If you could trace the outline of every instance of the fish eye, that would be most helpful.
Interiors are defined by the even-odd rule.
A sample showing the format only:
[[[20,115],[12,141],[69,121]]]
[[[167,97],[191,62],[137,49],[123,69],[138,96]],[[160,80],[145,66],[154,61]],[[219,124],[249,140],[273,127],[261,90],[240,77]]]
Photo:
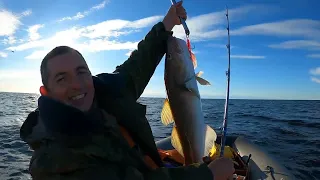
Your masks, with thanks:
[[[167,58],[170,59],[171,59],[171,54],[167,54]]]

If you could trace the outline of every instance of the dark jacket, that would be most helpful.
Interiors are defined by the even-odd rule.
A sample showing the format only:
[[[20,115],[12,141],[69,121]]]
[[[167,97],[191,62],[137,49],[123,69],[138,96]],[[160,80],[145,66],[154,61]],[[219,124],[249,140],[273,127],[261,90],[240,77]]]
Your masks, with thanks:
[[[117,67],[113,74],[103,73],[93,77],[95,89],[95,100],[99,108],[88,113],[85,113],[47,97],[41,96],[38,100],[38,108],[29,114],[22,126],[20,132],[21,137],[34,151],[30,162],[29,171],[34,179],[88,179],[92,180],[101,179],[117,180],[124,179],[141,180],[198,179],[209,180],[213,179],[211,172],[205,164],[195,164],[190,166],[177,168],[164,168],[158,153],[150,126],[145,116],[147,107],[136,102],[141,95],[166,51],[167,38],[173,33],[165,31],[164,25],[160,22],[154,26],[144,39],[138,45],[138,49],[133,52],[127,61]],[[139,146],[140,151],[129,146],[119,131],[119,124],[125,128]],[[143,154],[149,155],[160,168],[153,170],[146,165],[142,158]]]

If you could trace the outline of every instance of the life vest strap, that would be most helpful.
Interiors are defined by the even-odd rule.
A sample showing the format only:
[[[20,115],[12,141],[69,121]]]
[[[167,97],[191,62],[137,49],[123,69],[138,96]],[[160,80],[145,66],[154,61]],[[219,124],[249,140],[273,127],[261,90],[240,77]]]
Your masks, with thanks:
[[[126,140],[131,148],[135,148],[142,153],[140,150],[140,147],[137,145],[129,134],[129,133],[124,127],[120,126],[120,130],[123,136]],[[159,167],[157,165],[150,157],[150,156],[142,154],[143,156],[143,158],[145,162],[151,169],[155,169]]]
[[[174,149],[170,150],[166,150],[158,149],[158,152],[160,156],[162,161],[170,164],[173,166],[180,166],[184,164],[184,160],[183,156],[180,155],[178,151]],[[137,145],[124,127],[120,126],[120,130],[123,136],[126,140],[131,148],[134,148],[139,145]],[[150,156],[146,155],[143,155],[144,160],[147,165],[152,169],[156,169],[160,167],[152,160]],[[137,149],[139,150],[139,146]]]

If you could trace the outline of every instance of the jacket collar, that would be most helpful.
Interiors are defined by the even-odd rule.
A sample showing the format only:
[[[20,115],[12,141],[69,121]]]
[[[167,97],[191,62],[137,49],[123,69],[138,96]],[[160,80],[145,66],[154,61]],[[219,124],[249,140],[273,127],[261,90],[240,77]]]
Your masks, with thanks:
[[[63,140],[68,140],[76,143],[75,139],[84,143],[88,134],[97,133],[103,130],[103,121],[98,120],[101,118],[93,118],[96,120],[93,120],[92,116],[99,116],[96,110],[89,113],[85,113],[77,109],[45,96],[41,96],[38,100],[38,107],[35,111],[30,113],[20,129],[20,135],[22,139],[30,144],[30,142],[38,141],[42,138],[60,137]],[[118,123],[123,126],[126,130],[130,132],[136,142],[139,143],[160,167],[162,163],[157,151],[150,126],[145,116],[146,112],[146,106],[140,104],[123,96],[118,92],[115,91],[116,88],[110,88],[102,81],[99,78],[93,77],[95,88],[96,97],[98,107],[104,110],[108,113],[116,117]],[[39,128],[41,133],[36,133]],[[41,127],[39,124],[39,120],[41,120]]]
[[[138,103],[135,100],[125,96],[126,93],[120,91],[126,88],[119,86],[111,87],[110,84],[106,84],[105,81],[101,81],[99,77],[94,77],[95,91],[97,99],[98,106],[117,118],[117,122],[127,130],[131,135],[135,142],[139,144],[146,152],[157,164],[157,165],[162,166],[163,164],[157,150],[151,128],[145,116],[146,114],[146,106]]]

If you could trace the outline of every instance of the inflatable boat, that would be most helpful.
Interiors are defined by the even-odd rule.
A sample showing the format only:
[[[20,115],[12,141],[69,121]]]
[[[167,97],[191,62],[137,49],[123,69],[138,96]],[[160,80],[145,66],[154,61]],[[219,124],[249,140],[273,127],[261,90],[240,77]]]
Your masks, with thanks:
[[[236,171],[235,174],[240,175],[247,180],[290,180],[295,179],[285,167],[278,160],[274,159],[271,155],[264,151],[256,145],[251,142],[243,137],[239,136],[227,136],[226,141],[226,146],[231,148],[236,153],[233,160],[237,162],[235,166]],[[170,150],[174,149],[171,143],[171,136],[163,139],[156,142],[158,149],[166,150]],[[219,145],[222,137],[218,135],[216,143]]]

